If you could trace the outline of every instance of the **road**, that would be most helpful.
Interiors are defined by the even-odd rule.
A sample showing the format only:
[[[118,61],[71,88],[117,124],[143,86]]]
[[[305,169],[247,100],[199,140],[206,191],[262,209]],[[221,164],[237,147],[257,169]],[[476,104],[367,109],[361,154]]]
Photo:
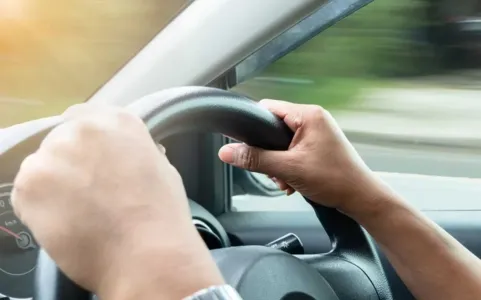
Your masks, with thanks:
[[[481,153],[476,153],[472,151],[429,148],[420,148],[394,146],[390,147],[359,144],[355,144],[356,148],[369,167],[375,171],[405,173],[410,173],[428,175],[433,175],[455,177],[462,177],[481,178]]]

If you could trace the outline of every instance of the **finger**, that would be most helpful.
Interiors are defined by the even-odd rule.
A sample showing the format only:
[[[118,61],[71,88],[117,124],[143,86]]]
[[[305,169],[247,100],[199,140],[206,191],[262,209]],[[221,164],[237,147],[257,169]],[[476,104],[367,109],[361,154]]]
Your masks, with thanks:
[[[42,152],[47,149],[51,149],[52,147],[56,147],[60,144],[67,145],[76,144],[71,140],[75,139],[72,129],[72,122],[68,121],[61,124],[53,128],[46,136],[42,141],[38,150],[36,151]],[[77,148],[79,148],[78,146],[77,144]]]
[[[82,103],[73,105],[66,109],[62,115],[63,118],[68,121],[69,120],[82,119],[87,118],[91,120],[95,119],[99,119],[103,122],[109,118],[114,116],[118,118],[122,116],[129,115],[129,118],[131,114],[123,108],[119,107],[100,104],[86,103]],[[127,118],[121,118],[120,122],[125,120]]]
[[[286,195],[289,196],[295,193],[295,190],[291,187],[289,187],[286,191]]]
[[[97,113],[99,109],[99,107],[94,105],[90,103],[83,103],[79,104],[76,104],[71,106],[66,109],[62,115],[65,119],[69,120],[74,119],[80,117],[91,115],[93,113]]]
[[[279,188],[279,189],[284,191],[288,189],[289,187],[289,185],[283,181],[275,177],[272,178],[272,179],[276,184]]]
[[[281,191],[282,189],[280,185],[278,180],[276,179],[278,178],[273,177],[269,177],[276,185]]]
[[[165,155],[166,153],[166,149],[163,145],[159,144],[157,144],[157,147],[161,153]]]
[[[45,157],[37,153],[31,154],[24,159],[21,164],[18,172],[14,180],[10,201],[13,208],[14,212],[21,221],[25,223],[24,215],[26,211],[32,210],[35,205],[35,202],[41,203],[44,198],[45,200],[44,190],[45,182],[49,181],[51,174],[50,169],[47,167],[53,163]]]
[[[286,195],[289,196],[295,193],[295,190],[291,187],[290,186],[279,182],[280,183],[276,183],[281,191],[285,192]]]
[[[295,193],[295,189],[293,188],[288,184],[285,181],[275,178],[275,181],[278,186],[279,186],[280,190],[285,191],[288,196],[294,193]]]
[[[264,99],[259,102],[259,106],[260,105],[266,108],[285,122],[288,127],[294,132],[295,132],[302,126],[304,117],[305,105],[291,103],[289,102],[277,100]]]
[[[97,143],[103,139],[101,132],[101,124],[96,124],[93,122],[83,122],[81,123],[77,120],[69,120],[52,129],[42,141],[37,152],[50,157],[54,157],[60,160],[76,158],[74,160],[89,162],[88,158],[96,157],[101,154],[96,151],[89,151],[85,149],[92,149]]]
[[[24,179],[29,177],[24,173],[28,174],[32,168],[32,166],[36,166],[38,161],[37,157],[38,155],[36,152],[27,156],[22,162],[13,183],[12,191],[10,197],[10,202],[14,210],[18,210],[19,203],[18,190],[24,190],[26,186],[31,184]]]
[[[219,151],[219,158],[224,162],[240,168],[247,169],[247,170],[266,174],[271,174],[272,176],[283,175],[285,176],[293,169],[288,166],[293,164],[292,163],[291,153],[284,151],[275,151],[265,150],[238,143],[234,143],[223,146]],[[278,163],[281,161],[283,162],[282,164]]]

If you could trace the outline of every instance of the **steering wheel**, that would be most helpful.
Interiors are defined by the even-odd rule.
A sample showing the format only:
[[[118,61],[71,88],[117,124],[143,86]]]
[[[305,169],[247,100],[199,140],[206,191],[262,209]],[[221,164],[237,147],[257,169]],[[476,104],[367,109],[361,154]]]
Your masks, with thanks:
[[[225,248],[211,251],[227,283],[236,288],[244,299],[278,300],[283,299],[319,299],[328,300],[357,299],[374,299],[391,300],[392,296],[378,257],[371,239],[356,222],[334,209],[323,207],[305,199],[311,204],[330,239],[332,243],[332,250],[325,254],[296,257],[275,249],[259,246],[246,246]],[[290,144],[293,134],[285,124],[271,113],[246,97],[222,90],[202,87],[183,87],[165,90],[145,97],[133,103],[127,108],[140,116],[148,127],[154,140],[161,140],[171,135],[192,130],[221,133],[250,145],[273,150],[286,150]],[[77,286],[61,273],[53,261],[45,252],[41,250],[36,271],[34,300],[86,300],[92,298],[91,294]],[[52,129],[47,127],[45,133]]]

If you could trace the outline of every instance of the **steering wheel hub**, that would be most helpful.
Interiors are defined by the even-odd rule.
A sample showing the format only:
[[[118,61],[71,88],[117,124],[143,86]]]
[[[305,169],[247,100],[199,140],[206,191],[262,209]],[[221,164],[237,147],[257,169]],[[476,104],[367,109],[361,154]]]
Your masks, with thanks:
[[[339,300],[334,291],[327,281],[313,268],[301,260],[284,252],[270,248],[261,246],[245,246],[243,247],[236,247],[214,250],[212,254],[226,281],[231,285],[246,299],[255,299],[312,300],[316,299],[329,300]]]

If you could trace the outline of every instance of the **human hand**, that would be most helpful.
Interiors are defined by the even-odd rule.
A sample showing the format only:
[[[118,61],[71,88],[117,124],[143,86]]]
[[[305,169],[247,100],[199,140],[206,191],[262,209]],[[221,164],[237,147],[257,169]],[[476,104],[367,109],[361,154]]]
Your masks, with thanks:
[[[51,131],[36,152],[25,159],[15,180],[12,195],[12,201],[16,214],[31,230],[36,239],[69,277],[82,286],[94,292],[102,299],[181,299],[196,291],[209,286],[224,283],[222,278],[206,247],[192,224],[188,203],[181,177],[152,139],[146,127],[140,119],[119,108],[81,104],[68,109],[64,114],[65,122]]]
[[[223,146],[218,153],[221,160],[234,166],[266,174],[274,180],[280,188],[290,194],[297,191],[312,201],[329,207],[333,207],[348,213],[355,213],[358,207],[369,201],[375,200],[379,194],[385,191],[386,187],[365,164],[343,133],[331,115],[320,106],[296,104],[282,101],[270,100],[261,100],[258,105],[264,106],[284,121],[295,134],[287,151],[270,151],[252,147],[242,144],[231,144]]]

